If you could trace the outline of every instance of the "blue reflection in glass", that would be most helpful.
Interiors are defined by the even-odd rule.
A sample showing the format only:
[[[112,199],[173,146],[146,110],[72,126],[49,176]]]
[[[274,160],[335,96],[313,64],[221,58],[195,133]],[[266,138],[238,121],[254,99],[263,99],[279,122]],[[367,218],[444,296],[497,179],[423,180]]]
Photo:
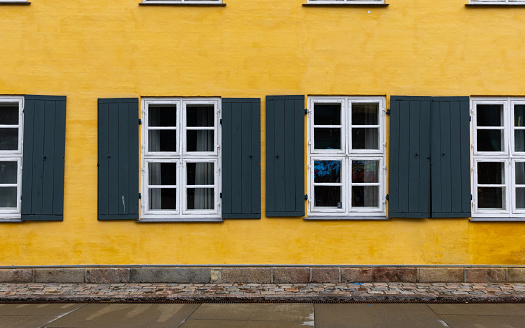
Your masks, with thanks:
[[[314,182],[319,183],[329,183],[340,182],[340,177],[341,161],[314,161]]]

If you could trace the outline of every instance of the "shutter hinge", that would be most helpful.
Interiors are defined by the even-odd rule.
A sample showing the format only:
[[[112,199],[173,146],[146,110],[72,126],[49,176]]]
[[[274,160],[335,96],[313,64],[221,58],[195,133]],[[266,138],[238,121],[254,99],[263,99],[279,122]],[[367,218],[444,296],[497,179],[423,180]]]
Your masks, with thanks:
[[[387,200],[389,200],[389,194],[387,194],[385,198]]]
[[[139,199],[141,199],[141,193],[139,193],[138,196]]]
[[[471,193],[470,197],[471,195],[470,199],[473,200],[473,195]]]
[[[469,121],[472,121],[472,117],[470,115],[469,117]]]
[[[141,125],[142,124],[142,120],[140,119],[138,119],[138,124]]]
[[[220,121],[220,125],[222,125],[223,120],[221,118]]]
[[[308,113],[308,109],[306,108],[304,111],[306,116]]]
[[[99,165],[101,164],[97,163],[97,167],[101,166]]]
[[[305,194],[304,199],[307,200],[308,200],[308,194]]]
[[[220,193],[220,197],[222,200],[222,195],[224,194]]]
[[[386,113],[388,116],[391,112],[391,110],[389,109],[388,110],[387,108]]]

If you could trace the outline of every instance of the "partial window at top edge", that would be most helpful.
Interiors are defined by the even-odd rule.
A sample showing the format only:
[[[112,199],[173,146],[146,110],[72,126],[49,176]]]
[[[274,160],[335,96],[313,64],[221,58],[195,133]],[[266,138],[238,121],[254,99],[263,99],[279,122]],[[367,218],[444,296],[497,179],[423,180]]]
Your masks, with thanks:
[[[484,5],[521,5],[525,4],[525,0],[469,0],[469,4]]]
[[[224,2],[221,0],[142,0],[142,3],[149,4],[221,4]]]
[[[385,4],[385,0],[307,0],[306,3],[309,4],[331,4],[335,5],[354,4]]]

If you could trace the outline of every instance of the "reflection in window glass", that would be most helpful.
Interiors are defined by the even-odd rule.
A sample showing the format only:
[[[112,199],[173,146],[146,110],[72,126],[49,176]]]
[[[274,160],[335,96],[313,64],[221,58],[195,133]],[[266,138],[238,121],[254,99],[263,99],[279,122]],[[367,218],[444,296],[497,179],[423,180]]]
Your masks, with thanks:
[[[314,206],[319,207],[336,207],[341,208],[341,186],[315,186],[314,189],[315,198],[314,202]]]
[[[18,163],[14,161],[1,161],[0,164],[0,184],[17,184],[17,176],[18,174],[17,169]]]
[[[477,114],[477,126],[502,126],[503,118],[502,120],[503,110],[503,105],[499,104],[478,104],[476,108]]]
[[[159,105],[155,106],[149,106],[148,115],[148,123],[150,127],[176,127],[177,123],[176,115],[177,111],[176,105]]]
[[[314,108],[314,125],[341,125],[341,104],[316,104]]]
[[[378,173],[379,161],[371,160],[353,160],[352,163],[352,183],[374,183],[379,182],[378,177]]]
[[[505,209],[504,202],[505,192],[504,194],[505,187],[478,187],[478,208],[485,209]]]
[[[18,125],[19,115],[19,109],[17,104],[15,105],[1,105],[0,103],[0,125]]]
[[[314,139],[314,149],[333,149],[337,150],[341,149],[341,129],[335,128],[315,128],[314,131],[315,136]]]
[[[7,209],[16,209],[17,207],[17,187],[0,187],[0,208]]]
[[[379,186],[352,186],[352,207],[379,207]]]
[[[378,119],[379,105],[376,103],[353,103],[352,106],[352,125],[379,125]]]
[[[477,151],[503,151],[503,130],[477,130]]]
[[[504,177],[504,163],[500,162],[478,162],[478,184],[505,184]]]
[[[314,161],[314,183],[326,183],[341,182],[341,161]]]
[[[376,128],[352,128],[352,149],[373,149],[371,150],[379,149],[379,130]]]
[[[516,188],[516,208],[519,209],[525,209],[525,188],[523,188],[519,187],[521,188]]]
[[[525,130],[520,129],[515,131],[515,151],[518,152],[525,152]]]
[[[514,108],[514,126],[519,127],[525,127],[525,105],[515,105]]]

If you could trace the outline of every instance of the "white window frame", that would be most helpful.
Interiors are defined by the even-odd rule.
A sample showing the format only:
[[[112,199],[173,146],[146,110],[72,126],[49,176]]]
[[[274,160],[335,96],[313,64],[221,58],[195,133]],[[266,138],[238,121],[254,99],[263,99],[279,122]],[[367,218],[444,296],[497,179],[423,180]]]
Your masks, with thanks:
[[[525,98],[513,97],[471,97],[471,131],[472,145],[471,149],[472,177],[471,181],[472,199],[472,218],[491,218],[500,219],[503,221],[507,218],[513,218],[524,217],[525,209],[516,209],[515,178],[515,162],[525,162],[525,152],[516,152],[514,149],[514,105],[525,105]],[[478,171],[477,164],[480,162],[502,162],[505,171],[503,177],[505,180],[503,184],[493,186],[498,187],[504,185],[505,195],[505,209],[478,209],[478,196],[477,192],[478,184]],[[482,105],[484,104],[501,104],[503,107],[502,129],[503,137],[503,151],[497,152],[489,152],[477,151],[477,132],[479,128],[477,126],[477,105]],[[482,185],[486,187],[491,185]]]
[[[334,5],[341,4],[385,4],[385,0],[307,0],[307,4],[336,4]]]
[[[221,102],[219,97],[213,98],[141,98],[141,115],[142,119],[141,134],[141,219],[151,219],[163,221],[173,221],[189,219],[201,219],[220,218],[221,209],[220,194],[220,140],[221,134],[219,133],[220,125]],[[177,152],[152,152],[148,150],[148,109],[150,105],[176,105],[177,111],[176,123],[177,139]],[[214,210],[187,210],[186,194],[187,196],[186,164],[191,162],[204,163],[214,163]],[[176,210],[149,210],[149,163],[173,163],[177,164]],[[215,108],[214,115],[214,128],[195,128],[199,130],[214,130],[215,150],[208,152],[188,152],[186,148],[186,113],[187,105],[211,105]]]
[[[24,103],[24,99],[22,96],[18,97],[8,96],[0,96],[0,104],[17,104],[19,109],[19,118],[17,127],[18,129],[18,150],[0,150],[0,161],[17,161],[17,184],[4,184],[4,186],[13,187],[17,187],[17,205],[16,209],[0,209],[0,219],[11,220],[19,220],[21,217],[21,208],[22,186],[23,145],[23,138],[24,118],[23,113]],[[16,127],[13,125],[0,125],[0,128],[11,128]]]
[[[143,0],[142,3],[149,4],[222,4],[222,0]]]
[[[386,149],[385,145],[386,97],[376,96],[365,97],[359,96],[313,96],[308,98],[307,132],[308,136],[307,148],[308,154],[308,169],[307,177],[309,190],[308,205],[308,217],[332,218],[359,219],[365,217],[379,217],[386,216]],[[351,166],[353,160],[379,160],[378,180],[379,190],[379,208],[351,207],[351,190],[352,186],[351,175],[352,170]],[[319,160],[326,161],[342,161],[341,174],[341,190],[342,208],[324,208],[314,206],[314,185],[319,185],[314,180],[314,162]],[[341,104],[341,150],[314,149],[314,115],[315,105],[320,103],[331,104]],[[366,127],[377,127],[379,132],[378,139],[379,146],[377,150],[352,150],[352,127],[363,127],[365,126],[352,126],[351,121],[351,109],[353,103],[378,103],[378,121],[379,125]]]
[[[525,4],[525,0],[469,0],[469,4],[488,5],[510,5]]]

